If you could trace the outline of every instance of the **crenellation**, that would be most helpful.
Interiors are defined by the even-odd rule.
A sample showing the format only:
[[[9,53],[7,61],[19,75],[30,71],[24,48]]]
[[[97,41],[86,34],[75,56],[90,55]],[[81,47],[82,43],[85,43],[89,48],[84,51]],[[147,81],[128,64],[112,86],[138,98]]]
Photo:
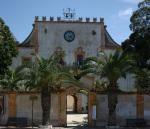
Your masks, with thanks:
[[[61,17],[57,17],[57,21],[61,21]]]
[[[90,22],[90,18],[87,17],[86,20],[86,22]]]
[[[100,22],[103,23],[104,23],[104,18],[100,18]]]
[[[93,18],[93,22],[97,22],[97,18]]]
[[[39,17],[37,16],[35,16],[35,21],[38,21],[39,19]]]
[[[79,22],[82,22],[83,18],[81,17],[79,17]]]
[[[46,21],[46,16],[43,16],[42,19],[42,21]]]
[[[50,21],[54,21],[54,17],[50,17]]]
[[[90,17],[82,18],[84,17],[80,17],[76,20],[65,20],[61,17],[56,17],[56,20],[54,17],[50,16],[48,21],[47,17],[46,19],[46,16],[43,16],[41,20],[41,17],[39,20],[39,16],[35,16],[35,21],[41,21],[54,22],[61,22],[59,21],[64,22],[62,21],[69,22],[87,22],[87,23],[91,22],[92,24],[92,22],[97,23],[95,22],[100,23],[104,23],[104,18],[99,17],[101,18],[99,20],[95,17],[93,17],[93,19],[88,18]]]

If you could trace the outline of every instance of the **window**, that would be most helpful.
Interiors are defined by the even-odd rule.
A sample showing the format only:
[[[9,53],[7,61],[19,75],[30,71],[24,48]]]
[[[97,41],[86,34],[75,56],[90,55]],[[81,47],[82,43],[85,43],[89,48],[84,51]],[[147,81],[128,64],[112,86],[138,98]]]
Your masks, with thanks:
[[[31,64],[31,57],[22,57],[22,65],[27,65]]]
[[[79,66],[83,65],[85,54],[85,52],[84,52],[82,47],[78,47],[75,53],[76,58],[76,62],[78,66]]]
[[[78,66],[83,65],[83,57],[84,59],[83,55],[77,55],[77,64]]]
[[[64,65],[65,64],[64,60],[64,56],[65,54],[61,47],[57,47],[55,51],[55,55],[57,60],[59,64]]]

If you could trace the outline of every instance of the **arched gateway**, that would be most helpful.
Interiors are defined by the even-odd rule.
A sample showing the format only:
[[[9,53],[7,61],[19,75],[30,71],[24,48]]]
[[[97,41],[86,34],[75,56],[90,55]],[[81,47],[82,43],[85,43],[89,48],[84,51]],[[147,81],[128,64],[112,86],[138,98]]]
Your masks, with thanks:
[[[65,90],[58,93],[57,93],[59,96],[59,103],[57,106],[59,109],[59,125],[62,126],[74,126],[84,124],[88,125],[92,125],[92,120],[93,104],[97,103],[96,102],[96,97],[95,92],[92,92],[91,87],[91,86],[94,82],[94,78],[92,77],[83,77],[85,78],[81,79],[81,84],[83,84],[79,87],[75,86],[68,86]],[[56,108],[54,105],[53,106],[53,108]],[[83,83],[86,81],[88,83]],[[57,123],[58,125],[58,120]]]
[[[93,122],[92,121],[93,104],[97,103],[96,102],[96,93],[91,91],[90,89],[86,88],[82,88],[71,86],[67,88],[65,92],[66,96],[66,105],[64,105],[64,110],[66,107],[66,113],[65,117],[66,119],[66,123],[64,123],[68,126],[86,125],[92,125]],[[71,104],[72,102],[72,106]]]

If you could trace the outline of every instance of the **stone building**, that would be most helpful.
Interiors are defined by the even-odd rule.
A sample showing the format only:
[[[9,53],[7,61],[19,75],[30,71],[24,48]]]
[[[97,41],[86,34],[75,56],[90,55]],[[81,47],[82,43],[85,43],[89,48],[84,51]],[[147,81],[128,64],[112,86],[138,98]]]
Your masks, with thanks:
[[[103,50],[108,54],[115,51],[116,49],[120,47],[112,38],[106,29],[103,18],[98,19],[94,18],[93,19],[85,18],[87,19],[80,18],[77,20],[62,20],[59,16],[56,20],[51,16],[48,20],[46,17],[42,17],[42,20],[35,16],[35,19],[32,30],[28,37],[20,44],[19,43],[18,48],[19,54],[13,61],[12,67],[14,68],[24,63],[33,62],[36,54],[45,58],[47,58],[55,52],[59,52],[64,51],[66,56],[61,61],[69,65],[70,65],[74,62],[78,62],[80,64],[81,61],[87,57],[91,57],[92,56],[97,57],[100,51]],[[31,124],[31,103],[30,96],[36,94],[37,98],[34,103],[34,123],[40,123],[42,118],[42,111],[40,101],[40,97],[39,93],[31,92],[16,93],[16,92],[3,93],[5,94],[0,99],[1,107],[3,107],[3,111],[1,111],[1,124],[6,124],[8,117],[24,117],[28,118],[28,123]],[[73,96],[77,100],[75,105],[76,111],[81,112],[85,109],[87,105],[83,104],[83,95],[77,91],[81,90],[70,86],[64,92],[52,94],[51,120],[53,124],[59,126],[66,125],[66,117],[67,105],[66,101],[68,95]],[[90,92],[92,86],[94,82],[94,76],[86,76],[81,80],[83,83],[82,87],[87,89],[88,95],[87,99],[88,109],[88,121],[91,126],[92,122],[92,106],[97,104],[97,109],[99,109],[97,112],[97,125],[101,125],[106,124],[108,113],[108,109],[101,105],[103,103],[105,106],[108,102],[104,100],[108,97],[104,95],[97,95],[97,97]],[[126,91],[134,91],[133,84],[132,76],[130,75],[125,79],[120,79],[119,82],[120,88]],[[136,113],[132,113],[133,109],[131,105],[131,115],[135,116]],[[135,93],[132,100],[135,101]],[[130,110],[130,103],[129,105],[128,105]],[[97,99],[99,102],[96,101],[96,97]]]

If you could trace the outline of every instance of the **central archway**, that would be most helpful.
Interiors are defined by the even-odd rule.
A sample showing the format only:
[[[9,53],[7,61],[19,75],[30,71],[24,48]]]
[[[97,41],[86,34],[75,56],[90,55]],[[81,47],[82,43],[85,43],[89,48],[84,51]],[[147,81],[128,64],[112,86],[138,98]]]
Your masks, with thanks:
[[[67,87],[66,96],[66,110],[67,122],[67,126],[79,126],[77,125],[83,126],[84,124],[84,126],[88,124],[88,92],[80,92],[84,90],[82,90],[78,88],[74,87],[69,87],[68,89]]]

